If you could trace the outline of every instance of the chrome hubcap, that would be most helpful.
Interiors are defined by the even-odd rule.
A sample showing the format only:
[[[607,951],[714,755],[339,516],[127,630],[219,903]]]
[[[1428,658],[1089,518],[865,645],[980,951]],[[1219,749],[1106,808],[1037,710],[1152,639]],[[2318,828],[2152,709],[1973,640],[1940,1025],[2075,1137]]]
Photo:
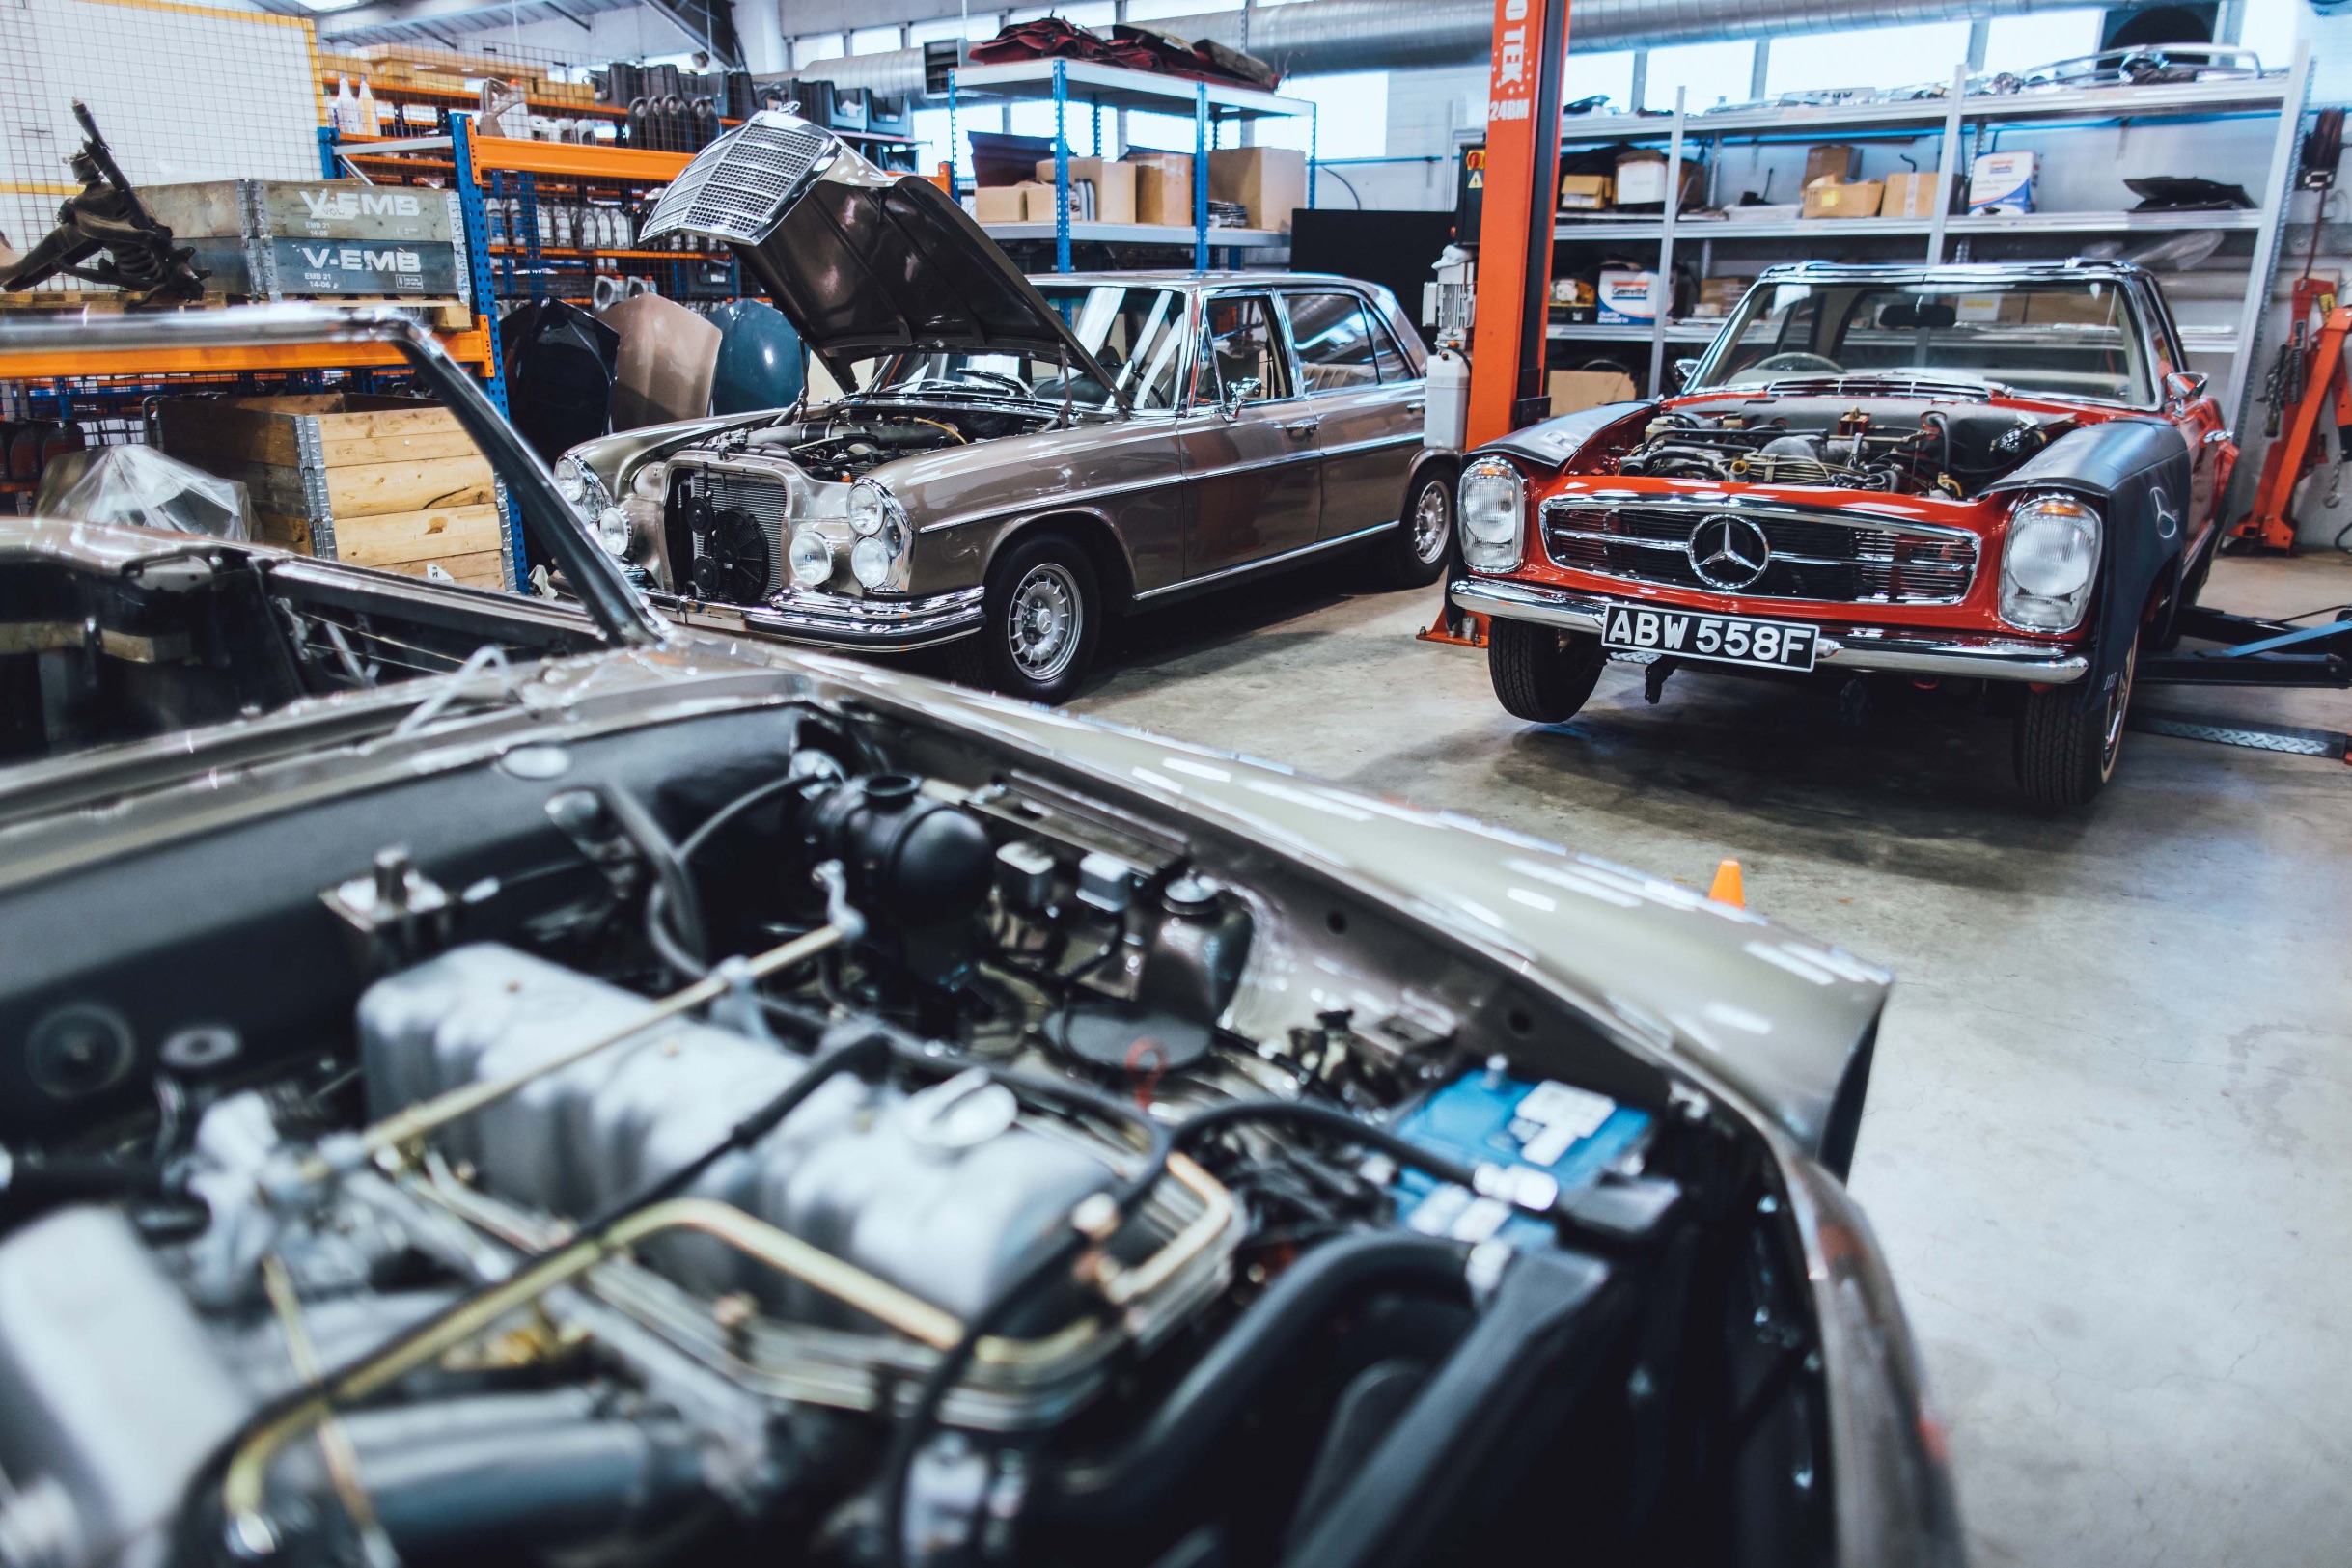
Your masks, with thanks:
[[[1433,483],[1423,487],[1411,521],[1413,549],[1417,559],[1425,563],[1436,560],[1445,548],[1448,526],[1448,508],[1446,492],[1442,484]]]
[[[1014,589],[1010,602],[1008,635],[1012,659],[1026,676],[1039,682],[1051,681],[1066,670],[1075,656],[1082,622],[1077,583],[1065,567],[1049,562],[1031,568]]]

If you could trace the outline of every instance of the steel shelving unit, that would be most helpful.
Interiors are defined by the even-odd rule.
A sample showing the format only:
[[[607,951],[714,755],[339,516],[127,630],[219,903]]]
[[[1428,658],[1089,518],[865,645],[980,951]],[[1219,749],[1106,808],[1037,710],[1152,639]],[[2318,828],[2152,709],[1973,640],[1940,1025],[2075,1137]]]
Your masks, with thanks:
[[[1052,224],[991,224],[984,228],[999,242],[1053,239],[1057,272],[1072,271],[1070,248],[1074,242],[1191,245],[1196,270],[1208,269],[1211,248],[1229,252],[1285,244],[1286,236],[1275,231],[1210,228],[1208,221],[1207,156],[1222,125],[1268,118],[1306,116],[1311,124],[1307,162],[1308,206],[1314,206],[1316,173],[1317,108],[1313,102],[1257,90],[1063,59],[958,67],[949,74],[950,143],[953,151],[959,117],[969,101],[1051,101],[1055,108],[1056,217]],[[1165,114],[1191,113],[1195,129],[1192,227],[1075,221],[1070,209],[1068,118],[1076,105],[1092,112],[1094,148],[1102,148],[1102,114],[1121,110]]]
[[[1960,70],[1946,93],[1903,101],[1690,112],[1680,100],[1671,116],[1617,116],[1563,121],[1563,146],[1663,146],[1668,155],[1666,206],[1660,217],[1559,216],[1555,244],[1656,245],[1659,273],[1670,277],[1678,246],[1701,245],[1701,277],[1712,271],[1714,246],[1757,241],[1922,240],[1919,255],[1929,263],[1964,259],[1971,240],[2048,238],[2065,249],[2104,236],[2160,236],[2196,232],[2252,234],[2252,255],[2234,329],[2183,328],[2184,345],[2194,353],[2229,357],[2224,402],[2241,427],[2277,260],[2282,217],[2292,180],[2294,149],[2311,74],[2309,45],[2301,45],[2288,69],[2249,79],[1967,96]],[[2006,126],[2064,128],[2269,116],[2278,124],[2253,209],[2200,211],[2063,210],[1991,216],[1951,213],[1955,183],[1964,174],[1963,137]],[[1693,145],[1706,149],[1711,178],[1718,178],[1727,146],[1905,132],[1933,146],[1938,180],[1932,215],[1857,219],[1776,218],[1746,222],[1680,210],[1681,165]],[[1669,318],[1648,325],[1552,323],[1546,337],[1562,343],[1649,344],[1650,385],[1659,385],[1667,344],[1702,344],[1714,337],[1722,318]]]

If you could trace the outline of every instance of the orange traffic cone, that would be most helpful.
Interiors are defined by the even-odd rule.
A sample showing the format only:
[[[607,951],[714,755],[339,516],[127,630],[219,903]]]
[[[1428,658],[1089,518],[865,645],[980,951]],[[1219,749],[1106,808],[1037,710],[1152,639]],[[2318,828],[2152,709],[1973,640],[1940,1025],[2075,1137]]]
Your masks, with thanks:
[[[1711,899],[1744,909],[1744,894],[1740,863],[1736,859],[1728,858],[1721,860],[1708,893]]]

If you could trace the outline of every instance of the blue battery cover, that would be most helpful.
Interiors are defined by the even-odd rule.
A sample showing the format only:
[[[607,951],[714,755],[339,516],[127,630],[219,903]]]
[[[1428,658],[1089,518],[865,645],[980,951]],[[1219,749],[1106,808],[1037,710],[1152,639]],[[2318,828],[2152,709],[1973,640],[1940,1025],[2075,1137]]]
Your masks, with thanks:
[[[1551,1176],[1563,1190],[1589,1184],[1642,1141],[1653,1119],[1646,1113],[1619,1105],[1608,1097],[1555,1081],[1528,1082],[1491,1070],[1471,1072],[1441,1088],[1405,1115],[1395,1131],[1418,1145],[1470,1166],[1485,1163],[1532,1168]],[[1399,1218],[1414,1230],[1476,1242],[1497,1235],[1527,1246],[1551,1239],[1546,1224],[1499,1201],[1408,1169],[1391,1184]]]

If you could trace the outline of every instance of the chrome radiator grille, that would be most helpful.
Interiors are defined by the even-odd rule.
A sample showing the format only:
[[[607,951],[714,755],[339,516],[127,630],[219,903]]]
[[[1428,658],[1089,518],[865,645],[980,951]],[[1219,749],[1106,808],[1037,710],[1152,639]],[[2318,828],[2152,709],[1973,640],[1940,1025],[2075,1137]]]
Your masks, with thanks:
[[[692,233],[727,241],[758,244],[773,231],[787,202],[838,143],[829,132],[787,114],[764,110],[700,152],[661,198],[641,233],[648,241],[669,232]]]
[[[1629,581],[1764,597],[1848,603],[1951,604],[1965,597],[1978,556],[1976,538],[1965,532],[1840,518],[1837,514],[1688,505],[1620,505],[1586,498],[1559,498],[1543,503],[1540,513],[1543,545],[1561,566]],[[1760,534],[1764,559],[1753,578],[1735,563],[1703,576],[1693,536],[1729,517],[1756,530],[1741,536],[1750,546]]]
[[[671,561],[689,565],[703,554],[706,539],[689,526],[689,515],[703,514],[714,517],[729,511],[746,512],[759,526],[769,545],[769,573],[762,592],[771,593],[781,588],[786,547],[788,496],[781,480],[726,468],[704,467],[673,461],[665,515],[670,534]]]

